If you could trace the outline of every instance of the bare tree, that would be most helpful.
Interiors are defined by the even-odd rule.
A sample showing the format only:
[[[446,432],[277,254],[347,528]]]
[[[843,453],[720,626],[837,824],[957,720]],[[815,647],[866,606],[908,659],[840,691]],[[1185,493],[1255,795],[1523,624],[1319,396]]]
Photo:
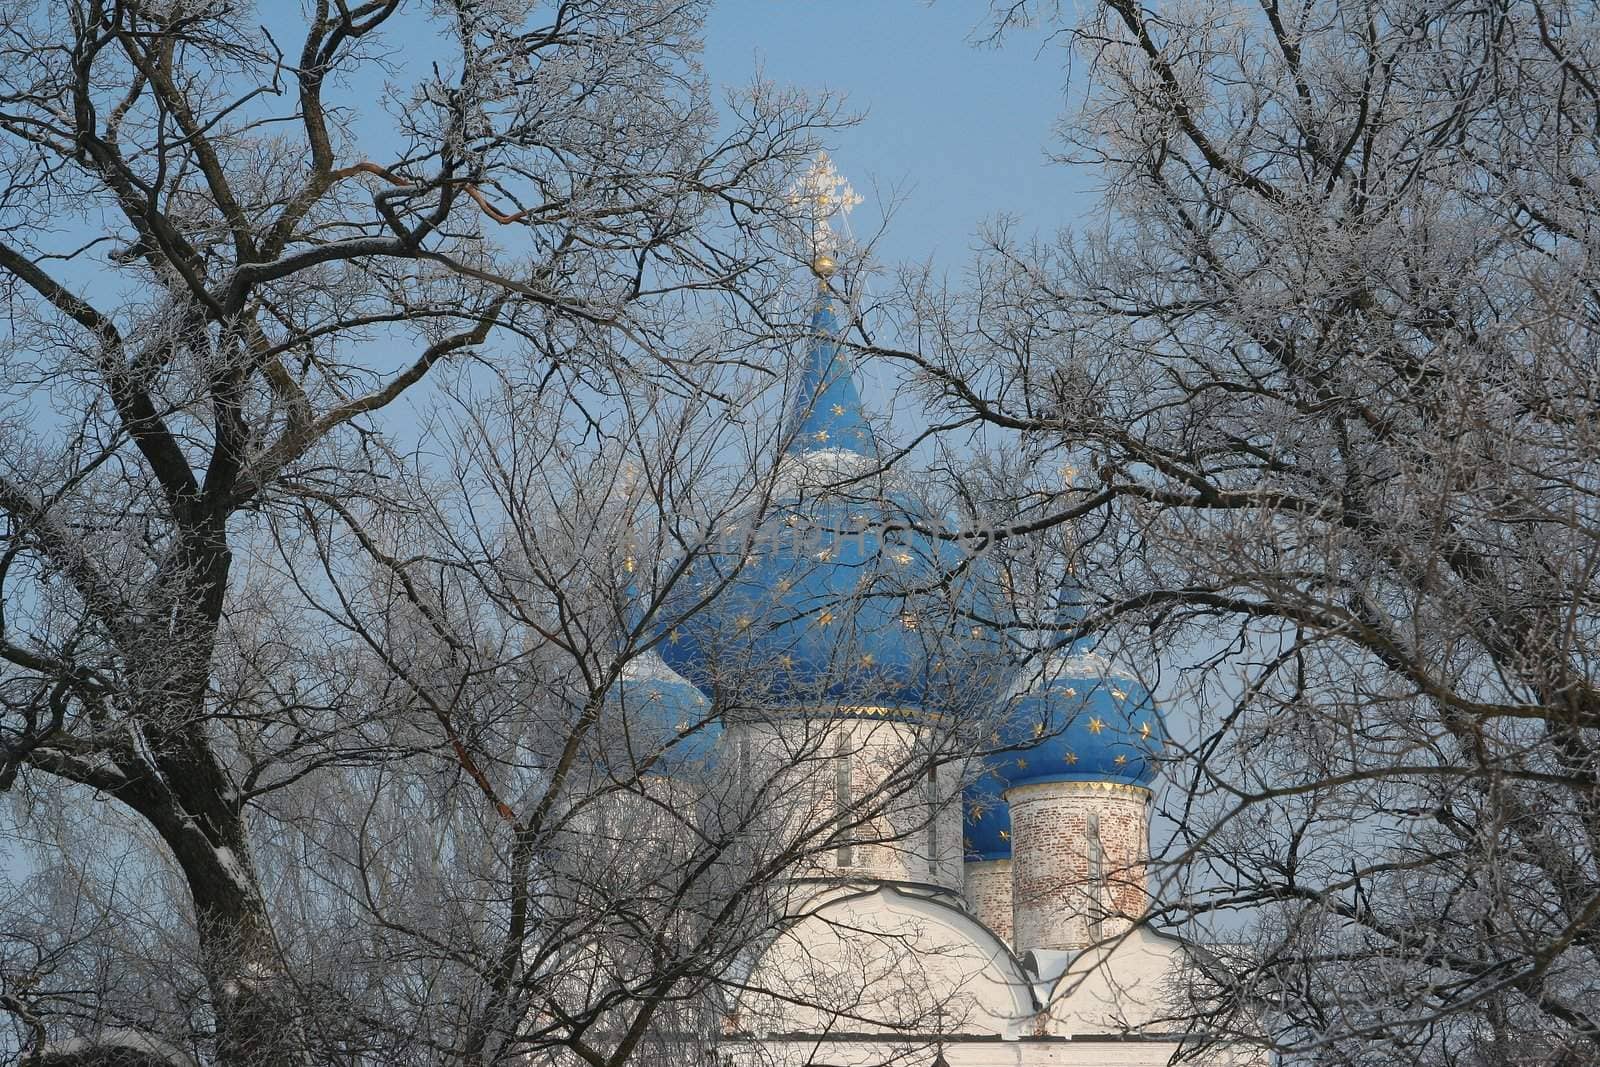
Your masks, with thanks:
[[[480,756],[483,740],[523,692],[551,685],[531,652],[523,680],[472,674],[431,605],[459,590],[447,561],[421,586],[402,536],[429,517],[411,493],[385,488],[426,466],[407,418],[383,419],[440,374],[516,373],[542,403],[518,414],[581,426],[589,406],[652,388],[718,406],[692,366],[743,357],[732,336],[757,344],[775,263],[766,238],[794,164],[812,150],[811,132],[837,120],[830,105],[757,87],[731,99],[732,122],[720,130],[694,56],[703,4],[670,0],[520,4],[312,3],[302,14],[233,2],[21,1],[0,5],[0,259],[8,318],[0,370],[0,775],[23,835],[39,844],[5,913],[4,1001],[34,1062],[89,1063],[176,1050],[223,1064],[501,1060],[516,976],[562,962],[520,955],[524,900],[427,894],[466,886],[427,871],[480,871],[503,860],[527,882],[538,839],[518,817],[510,837],[485,831],[516,803]],[[409,605],[365,625],[386,629],[364,645],[346,640],[353,611],[388,601]],[[466,944],[428,937],[451,907],[463,917],[452,933],[493,916],[499,927]],[[352,868],[296,868],[341,843],[379,850]],[[408,974],[363,970],[405,931]],[[369,565],[357,599],[343,544],[354,533]],[[466,782],[489,802],[469,811],[443,779],[421,788],[428,773]],[[472,989],[456,986],[444,963],[460,954],[480,964]],[[365,901],[367,924],[339,925],[349,901]],[[551,1032],[579,1034],[580,1023],[556,1017]],[[746,332],[707,329],[719,317]]]
[[[683,628],[710,628],[742,612],[740,566],[765,551],[762,533],[790,526],[794,463],[756,447],[745,465],[728,459],[746,429],[706,408],[703,392],[729,393],[742,371],[725,369],[686,398],[640,388],[598,422],[557,410],[571,405],[520,373],[454,380],[420,446],[436,463],[393,473],[371,497],[304,494],[302,512],[272,521],[275,558],[256,556],[255,580],[293,593],[291,611],[319,615],[343,662],[287,666],[261,655],[281,626],[267,608],[229,619],[247,649],[240,698],[300,678],[303,691],[339,689],[317,757],[278,761],[271,773],[297,779],[259,796],[258,862],[288,906],[274,910],[276,937],[293,948],[296,1010],[318,1061],[703,1064],[731,1037],[741,1055],[763,1054],[742,1028],[763,1021],[753,1004],[776,995],[787,1010],[826,1003],[838,1028],[922,1032],[952,997],[938,986],[912,991],[905,982],[783,984],[754,968],[773,942],[820,910],[819,883],[848,885],[850,868],[889,869],[924,854],[930,822],[945,826],[945,879],[959,881],[959,786],[991,709],[919,723],[838,723],[827,710],[857,698],[819,695],[802,715],[775,691],[775,663],[731,641],[705,697],[662,668],[655,652]],[[876,974],[903,975],[913,950],[902,930],[875,938],[849,929]],[[841,796],[833,784],[840,757],[870,769]],[[927,632],[931,650],[947,642],[930,599]],[[817,606],[844,619],[854,601],[840,596]],[[943,767],[945,786],[930,797],[928,773]],[[710,580],[709,561],[735,564],[725,577]],[[817,530],[821,545],[844,531]]]
[[[1063,160],[1094,167],[1105,182],[1105,215],[1051,241],[1030,241],[999,225],[965,295],[953,299],[913,279],[903,294],[921,346],[862,345],[903,359],[920,391],[950,414],[948,430],[980,425],[1021,448],[974,463],[973,490],[1003,533],[1073,525],[1084,587],[1097,597],[1083,625],[1176,667],[1165,687],[1202,707],[1169,809],[1180,830],[1154,923],[1235,942],[1230,950],[1198,954],[1186,1017],[1200,1038],[1260,1037],[1298,1063],[1588,1063],[1600,1058],[1600,691],[1596,691],[1597,423],[1596,157],[1600,144],[1600,31],[1591,7],[1574,3],[1190,2],[1153,6],[1106,0],[1081,13],[1048,3],[995,4],[999,35],[1037,21],[1075,51],[1081,109],[1066,121]]]
[[[9,177],[0,206],[9,332],[1,352],[0,783],[7,790],[8,874],[0,904],[0,1004],[12,1022],[5,1051],[30,1064],[704,1064],[727,1039],[759,1057],[736,1006],[773,991],[756,958],[817,909],[818,884],[849,886],[853,869],[902,869],[913,855],[958,887],[961,768],[986,734],[978,714],[830,727],[825,710],[864,694],[817,691],[809,718],[774,696],[774,663],[734,640],[695,694],[655,658],[679,626],[784,627],[782,617],[739,626],[720,604],[751,589],[746,567],[814,496],[832,499],[810,536],[879,546],[916,495],[879,485],[875,467],[811,471],[787,454],[779,408],[811,339],[815,278],[794,293],[790,182],[834,108],[759,86],[732,99],[732,122],[719,132],[694,57],[702,3],[406,4],[315,5],[302,20],[228,4],[17,3],[1,10],[0,121]],[[810,606],[853,660],[852,612],[917,620],[924,658],[971,645],[967,566],[871,559],[863,589]],[[923,1033],[947,992],[843,986],[780,993],[825,1004],[844,1025]],[[869,966],[893,975],[907,934],[884,930]],[[836,767],[859,754],[863,771],[837,789]]]
[[[439,848],[439,819],[349,843],[376,797],[363,794],[314,846],[323,858],[307,866],[286,854],[275,869],[343,873],[361,920],[386,931],[380,960],[347,961],[336,971],[407,975],[424,962],[436,986],[464,991],[404,1008],[437,1017],[436,1033],[465,1029],[495,1055],[542,1062],[701,1063],[732,1029],[760,1021],[758,1002],[775,996],[790,1011],[827,1002],[839,1028],[924,1032],[950,992],[889,983],[809,983],[755,970],[772,943],[824,906],[818,887],[878,876],[960,885],[960,790],[965,762],[986,740],[993,707],[941,703],[949,713],[908,722],[871,719],[867,690],[833,690],[834,672],[801,694],[757,638],[796,625],[775,590],[829,568],[816,560],[881,537],[857,525],[806,529],[797,521],[812,490],[848,509],[913,507],[909,497],[866,492],[874,471],[857,469],[850,492],[800,466],[776,420],[708,418],[699,392],[732,393],[743,371],[727,370],[688,399],[640,389],[600,424],[529,416],[540,387],[514,375],[490,389],[469,386],[429,440],[450,460],[431,475],[399,479],[377,505],[328,500],[315,518],[317,579],[301,578],[303,595],[382,663],[400,703],[439,723],[466,754],[441,791],[436,763],[390,768],[383,808],[404,807],[407,795],[428,795],[453,815],[449,834],[480,857],[411,901],[355,889],[386,867],[384,834],[413,840],[393,877],[418,877],[418,849]],[[952,610],[949,575],[935,562],[867,552],[850,579],[858,594],[820,597],[811,607],[845,678],[874,634],[851,631],[854,611],[875,620],[882,599],[895,603],[894,623],[916,611],[928,658],[973,651],[972,620]],[[875,973],[905,976],[913,953],[905,932],[854,930]],[[714,654],[693,694],[655,656],[680,641],[699,641]],[[976,685],[986,662],[970,658],[952,684]],[[309,574],[288,546],[280,562],[285,577]],[[481,902],[443,923],[439,901]],[[401,1007],[369,1007],[371,1026]],[[931,825],[943,827],[943,849],[930,848]],[[989,659],[994,686],[1003,663]]]

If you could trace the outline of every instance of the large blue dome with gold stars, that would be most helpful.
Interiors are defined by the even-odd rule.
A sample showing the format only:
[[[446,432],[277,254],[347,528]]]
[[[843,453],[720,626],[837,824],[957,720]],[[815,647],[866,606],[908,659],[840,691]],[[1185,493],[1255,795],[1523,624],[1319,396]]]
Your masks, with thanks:
[[[1012,668],[1000,629],[1003,599],[985,562],[970,555],[933,519],[881,475],[877,444],[837,338],[838,324],[832,299],[825,294],[812,316],[810,343],[784,431],[787,441],[783,489],[771,505],[745,526],[733,525],[690,569],[665,614],[679,616],[659,645],[664,661],[706,692],[728,693],[730,702],[892,716],[992,707],[1008,687]]]
[[[967,860],[985,861],[1010,858],[1011,854],[1009,808],[1002,797],[1007,784],[992,768],[987,770],[965,788],[963,798],[965,808],[964,849]]]

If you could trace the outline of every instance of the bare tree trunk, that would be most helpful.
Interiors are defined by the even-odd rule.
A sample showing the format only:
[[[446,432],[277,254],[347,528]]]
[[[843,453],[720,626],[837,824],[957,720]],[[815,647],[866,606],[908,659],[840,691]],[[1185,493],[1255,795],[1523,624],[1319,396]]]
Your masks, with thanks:
[[[386,535],[416,519],[437,487],[383,434],[386,408],[454,376],[534,380],[544,448],[588,414],[598,389],[617,410],[648,396],[692,398],[707,412],[748,388],[696,365],[700,329],[711,319],[759,344],[782,330],[757,314],[783,286],[773,241],[788,173],[814,153],[813,132],[837,123],[833,101],[778,100],[754,88],[723,135],[695,59],[704,5],[695,0],[567,0],[543,5],[447,4],[428,14],[396,0],[311,4],[298,24],[240,6],[66,0],[7,5],[0,49],[0,270],[8,331],[0,342],[0,787],[68,848],[35,856],[41,872],[3,917],[35,939],[0,945],[19,992],[4,1004],[27,1052],[122,1029],[154,1034],[201,1060],[237,1067],[325,1062],[500,1062],[538,1004],[530,959],[549,919],[530,908],[551,832],[519,808],[509,858],[498,853],[532,769],[513,774],[490,760],[510,691],[557,703],[580,687],[529,688],[504,648],[487,652],[446,603],[420,625],[434,641],[450,639],[459,693],[411,692],[410,647],[381,613],[346,625],[361,582],[416,563]],[[515,640],[594,666],[589,635],[571,636],[530,609]],[[336,510],[376,528],[371,543],[322,555],[308,543]],[[409,83],[373,58],[399,46],[416,55]],[[380,107],[348,86],[396,81]],[[432,910],[388,919],[398,898]],[[51,900],[48,921],[29,912],[27,895]],[[414,851],[388,867],[393,840]]]

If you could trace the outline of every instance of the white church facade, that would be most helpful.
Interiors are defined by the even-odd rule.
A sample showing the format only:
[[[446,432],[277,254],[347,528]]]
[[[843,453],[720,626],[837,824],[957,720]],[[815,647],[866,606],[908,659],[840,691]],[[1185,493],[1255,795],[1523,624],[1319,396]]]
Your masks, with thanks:
[[[884,466],[845,358],[838,350],[838,303],[830,289],[831,258],[820,254],[814,268],[822,284],[797,397],[788,417],[785,487],[762,521],[776,532],[726,567],[714,555],[690,585],[693,594],[715,582],[718,594],[678,624],[624,677],[635,707],[674,721],[704,722],[707,707],[755,700],[764,714],[742,718],[731,711],[681,745],[673,761],[714,761],[730,777],[772,767],[794,819],[812,825],[872,794],[900,797],[853,831],[845,827],[789,881],[787,924],[753,955],[722,1029],[726,1064],[943,1067],[1156,1067],[1186,1047],[1171,1005],[1186,979],[1186,947],[1139,925],[1149,906],[1147,858],[1153,790],[1166,736],[1160,710],[1133,674],[1064,639],[1022,667],[991,631],[997,609],[979,581],[953,584],[938,577],[973,570],[878,474]],[[987,704],[1007,709],[976,755],[928,760],[930,739],[958,708]],[[1070,583],[1051,610],[1077,622]],[[916,787],[894,779],[907,764],[925,768]],[[1244,1049],[1207,1063],[1262,1063]],[[799,535],[818,528],[849,534],[820,542]],[[753,672],[763,679],[759,693],[734,692]]]

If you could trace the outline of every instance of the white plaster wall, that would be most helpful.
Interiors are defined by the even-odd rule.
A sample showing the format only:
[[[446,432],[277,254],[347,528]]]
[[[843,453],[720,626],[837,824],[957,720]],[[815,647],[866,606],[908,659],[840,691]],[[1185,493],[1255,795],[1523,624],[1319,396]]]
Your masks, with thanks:
[[[925,1032],[958,1030],[1013,1038],[1033,1031],[1037,1013],[1028,978],[1016,965],[1005,946],[982,929],[962,910],[928,898],[881,887],[860,893],[836,891],[818,899],[808,915],[769,945],[752,970],[752,985],[762,991],[746,997],[738,1008],[737,1029],[755,1034]]]
[[[1168,1041],[1119,1041],[1075,1042],[1057,1039],[1026,1039],[1006,1041],[945,1041],[942,1047],[927,1039],[913,1042],[825,1041],[765,1042],[760,1050],[730,1051],[735,1063],[773,1067],[797,1067],[824,1064],[852,1067],[925,1067],[941,1052],[950,1067],[1165,1067],[1178,1046]]]
[[[1055,983],[1049,996],[1049,1033],[1060,1036],[1118,1034],[1148,1030],[1167,1032],[1174,1028],[1169,1017],[1168,984],[1181,968],[1183,950],[1179,943],[1141,929],[1076,955]]]

